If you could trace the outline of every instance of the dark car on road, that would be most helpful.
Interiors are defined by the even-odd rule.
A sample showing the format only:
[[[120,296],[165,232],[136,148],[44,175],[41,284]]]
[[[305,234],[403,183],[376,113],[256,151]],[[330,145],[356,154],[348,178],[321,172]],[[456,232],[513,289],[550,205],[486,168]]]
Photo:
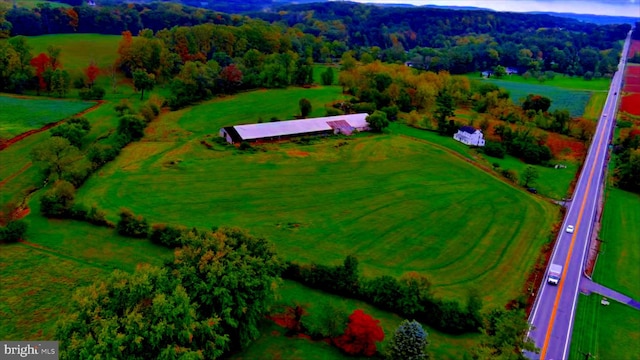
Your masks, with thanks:
[[[528,190],[527,191],[533,194],[537,194],[537,189],[535,188],[530,187],[526,189]]]

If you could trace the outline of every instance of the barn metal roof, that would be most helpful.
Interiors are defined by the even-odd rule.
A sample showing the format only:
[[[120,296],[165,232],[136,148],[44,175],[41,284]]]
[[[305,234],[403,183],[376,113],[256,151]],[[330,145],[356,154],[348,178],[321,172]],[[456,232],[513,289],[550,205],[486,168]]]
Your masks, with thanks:
[[[283,121],[233,126],[237,132],[241,136],[243,140],[249,140],[299,134],[311,133],[325,131],[330,131],[333,129],[327,122],[334,121],[346,121],[352,128],[360,128],[367,127],[366,117],[370,115],[366,113],[343,115],[306,119]]]

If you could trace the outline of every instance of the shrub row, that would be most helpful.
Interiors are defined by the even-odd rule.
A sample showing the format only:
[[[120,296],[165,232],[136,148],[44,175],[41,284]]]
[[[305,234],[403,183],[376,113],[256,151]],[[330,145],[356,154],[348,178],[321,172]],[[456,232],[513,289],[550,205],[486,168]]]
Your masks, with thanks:
[[[85,221],[101,226],[116,227],[113,223],[107,220],[104,212],[99,210],[94,206],[89,209],[80,204],[74,204],[75,192],[92,174],[107,163],[115,159],[126,145],[141,138],[148,123],[160,113],[161,99],[153,98],[143,104],[140,110],[140,115],[133,115],[129,104],[121,104],[116,106],[120,119],[116,132],[108,136],[107,143],[94,143],[88,147],[84,156],[78,161],[78,165],[65,172],[41,198],[41,212],[45,217],[66,218]],[[51,134],[57,137],[56,132]]]
[[[474,293],[469,294],[467,306],[462,306],[456,301],[438,299],[432,296],[428,279],[420,274],[410,273],[399,279],[388,276],[382,276],[371,279],[359,277],[357,269],[358,261],[352,256],[348,256],[342,265],[336,266],[329,266],[317,264],[302,265],[291,262],[285,263],[282,273],[283,278],[294,280],[314,288],[328,292],[365,301],[382,309],[394,312],[404,317],[416,319],[442,331],[452,334],[460,334],[470,332],[478,332],[482,325],[482,317],[480,313],[482,302],[478,295]]]
[[[104,88],[98,86],[94,86],[90,88],[84,88],[80,90],[79,91],[79,97],[83,100],[102,100],[106,92]]]

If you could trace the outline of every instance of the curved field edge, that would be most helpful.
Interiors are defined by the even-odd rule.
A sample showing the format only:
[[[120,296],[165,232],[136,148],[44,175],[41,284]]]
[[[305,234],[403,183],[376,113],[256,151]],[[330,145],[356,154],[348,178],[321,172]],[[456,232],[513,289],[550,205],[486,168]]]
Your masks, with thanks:
[[[65,99],[52,99],[48,98],[19,96],[2,94],[0,97],[0,107],[2,110],[0,117],[0,141],[7,141],[16,136],[31,130],[36,130],[48,124],[56,122],[79,113],[96,105],[95,102],[84,101]]]
[[[443,150],[396,135],[364,135],[350,139],[328,138],[308,147],[291,143],[265,145],[266,152],[242,153],[231,147],[217,146],[210,150],[199,142],[212,141],[222,123],[210,114],[226,114],[217,107],[235,101],[235,122],[255,118],[257,114],[242,115],[237,112],[257,110],[241,104],[244,96],[253,101],[262,94],[258,92],[212,102],[181,112],[168,114],[154,123],[143,141],[129,145],[116,161],[106,166],[80,189],[77,200],[88,205],[97,204],[115,221],[120,207],[127,207],[154,223],[163,222],[208,228],[221,225],[241,226],[274,242],[279,253],[287,260],[338,264],[349,254],[357,255],[365,276],[389,275],[400,276],[409,270],[424,273],[431,279],[438,295],[462,299],[470,286],[481,289],[489,303],[501,305],[518,295],[559,211],[554,206],[500,181]],[[278,96],[292,97],[285,92],[268,92],[270,102],[278,102]]]

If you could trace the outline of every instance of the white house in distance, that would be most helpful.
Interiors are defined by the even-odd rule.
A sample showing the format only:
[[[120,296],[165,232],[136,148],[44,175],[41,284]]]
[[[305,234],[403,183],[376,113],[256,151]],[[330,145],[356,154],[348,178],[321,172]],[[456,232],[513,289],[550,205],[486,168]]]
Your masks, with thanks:
[[[484,146],[485,142],[482,131],[473,127],[469,126],[462,126],[457,133],[453,135],[454,139],[467,145],[474,146]]]

